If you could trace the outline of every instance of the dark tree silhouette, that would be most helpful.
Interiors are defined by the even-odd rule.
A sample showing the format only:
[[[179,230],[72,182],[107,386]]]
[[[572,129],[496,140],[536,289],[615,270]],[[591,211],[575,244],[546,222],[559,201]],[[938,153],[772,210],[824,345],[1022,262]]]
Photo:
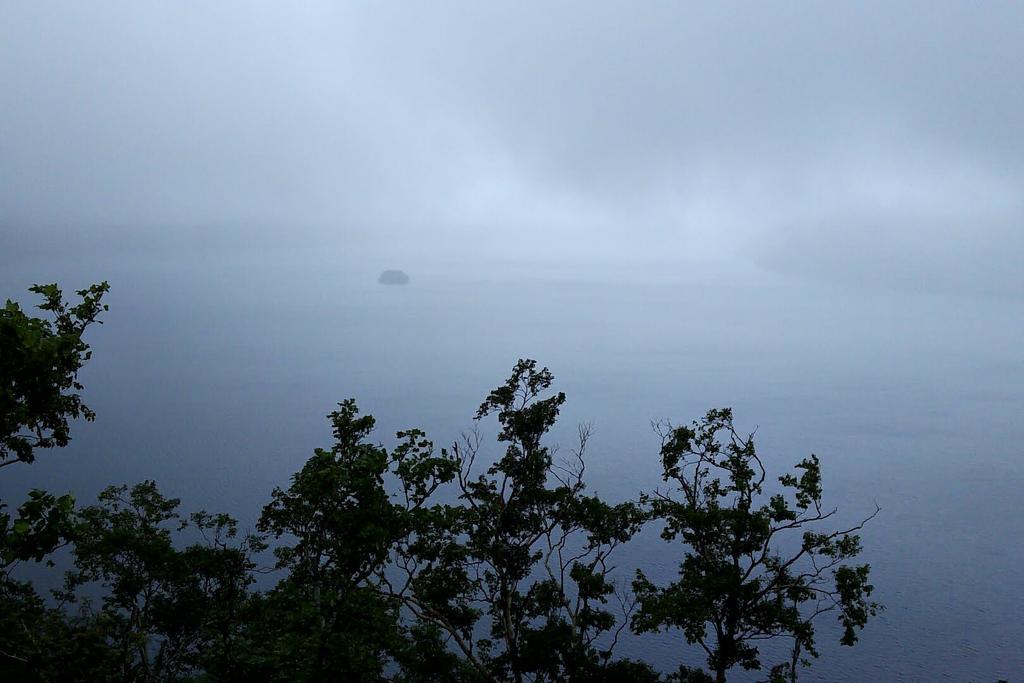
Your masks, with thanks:
[[[837,511],[823,509],[820,463],[815,455],[796,464],[797,473],[780,476],[781,492],[765,495],[766,470],[755,450],[753,435],[742,436],[734,429],[731,409],[710,410],[703,419],[690,426],[655,425],[662,438],[663,478],[671,488],[644,496],[653,517],[664,524],[662,535],[666,541],[682,541],[679,579],[664,587],[657,586],[638,570],[634,586],[641,606],[632,623],[639,632],[680,628],[687,642],[701,645],[717,682],[725,681],[727,671],[738,664],[747,669],[761,669],[758,642],[783,637],[792,638],[792,658],[771,668],[774,680],[795,680],[804,653],[817,657],[813,620],[823,613],[836,612],[843,628],[842,645],[854,645],[857,632],[879,608],[870,599],[869,566],[845,564],[861,552],[860,540],[855,532],[878,513],[878,508],[860,524],[838,531],[819,530]],[[788,553],[780,543],[784,535],[800,535],[799,548]]]
[[[815,455],[797,464],[797,473],[780,476],[777,493],[766,492],[766,471],[750,437],[737,434],[730,410],[714,410],[690,428],[661,424],[663,477],[671,488],[614,504],[586,492],[585,477],[589,426],[580,426],[576,446],[564,461],[548,438],[566,398],[552,390],[553,374],[530,360],[519,360],[507,381],[490,392],[476,413],[477,422],[496,417],[501,451],[488,461],[477,428],[440,453],[418,428],[401,431],[392,450],[370,441],[375,421],[349,399],[330,415],[334,445],[316,450],[286,488],[275,488],[254,534],[238,535],[236,522],[226,514],[180,513],[178,500],[161,495],[154,482],[107,488],[94,505],[76,510],[74,498],[33,490],[13,514],[0,501],[0,680],[241,681],[563,681],[723,682],[732,667],[761,668],[759,641],[789,637],[793,655],[770,670],[772,681],[796,680],[798,663],[816,654],[814,619],[830,611],[839,617],[847,646],[876,611],[867,566],[848,563],[860,552],[858,525],[837,532],[824,528],[836,511],[823,509],[820,464]],[[53,319],[31,318],[9,301],[0,318],[0,465],[34,461],[36,449],[67,445],[71,419],[94,416],[81,400],[77,373],[91,353],[81,334],[104,310],[105,283],[79,291],[81,303],[70,307],[55,285],[34,287]],[[615,570],[615,553],[653,519],[662,525],[665,540],[682,543],[679,580],[661,587],[639,571],[631,587]],[[620,635],[631,626],[637,634],[674,627],[703,648],[713,676],[688,662],[667,677],[644,662],[615,657]],[[64,587],[46,599],[15,573],[24,562],[52,563],[55,549],[68,547]],[[276,575],[275,582],[253,590],[261,574]],[[786,535],[799,535],[799,547],[786,553]],[[271,549],[274,566],[260,566]]]
[[[18,462],[33,462],[37,449],[66,446],[70,438],[68,419],[82,418],[93,420],[95,415],[82,401],[78,392],[83,388],[77,379],[78,372],[91,355],[90,347],[81,339],[84,332],[108,306],[100,302],[110,286],[104,282],[78,291],[81,301],[73,306],[64,301],[61,290],[54,284],[32,286],[30,291],[43,295],[45,301],[38,307],[53,319],[32,317],[26,314],[17,303],[8,300],[0,312],[0,468]]]

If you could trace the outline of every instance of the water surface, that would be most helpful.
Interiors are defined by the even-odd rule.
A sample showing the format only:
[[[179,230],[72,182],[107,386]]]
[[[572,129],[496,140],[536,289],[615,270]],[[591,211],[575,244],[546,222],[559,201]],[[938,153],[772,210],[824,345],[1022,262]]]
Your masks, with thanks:
[[[109,251],[89,256],[36,254],[25,261],[9,260],[0,274],[3,295],[19,297],[32,282],[59,280],[70,287],[105,278],[113,285],[106,323],[89,333],[96,355],[82,376],[98,422],[77,427],[70,448],[46,454],[33,467],[9,468],[0,480],[2,498],[18,498],[29,486],[75,491],[84,502],[106,484],[152,478],[189,508],[225,509],[250,526],[275,485],[283,485],[314,448],[330,442],[326,415],[337,401],[352,396],[378,418],[378,438],[387,443],[396,429],[418,425],[442,445],[470,426],[475,408],[521,356],[549,365],[569,400],[555,437],[568,443],[579,421],[595,425],[588,470],[592,487],[611,498],[627,498],[658,485],[657,440],[649,428],[651,418],[694,419],[709,407],[733,406],[740,426],[752,430],[769,467],[777,472],[814,451],[823,459],[826,501],[841,507],[840,522],[853,522],[880,505],[884,512],[862,533],[879,600],[888,606],[853,650],[823,642],[823,658],[803,680],[987,681],[1024,672],[1024,547],[1024,465],[1019,447],[1024,439],[1024,327],[1019,300],[827,285],[737,264],[668,262],[641,265],[393,262],[298,247],[268,256],[254,251]],[[666,669],[700,660],[672,635],[625,642],[622,653],[645,657]],[[652,535],[637,540],[622,565],[639,562],[654,578],[671,579],[674,552]],[[385,268],[403,268],[413,279],[408,287],[380,287],[375,278]],[[823,626],[822,641],[835,635]]]

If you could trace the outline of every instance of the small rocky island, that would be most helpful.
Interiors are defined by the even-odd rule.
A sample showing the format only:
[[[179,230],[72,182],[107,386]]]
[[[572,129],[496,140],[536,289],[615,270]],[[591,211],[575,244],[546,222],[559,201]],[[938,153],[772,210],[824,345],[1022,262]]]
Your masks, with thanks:
[[[378,283],[384,285],[405,285],[409,284],[410,280],[409,276],[402,270],[385,270],[380,275],[378,279]]]

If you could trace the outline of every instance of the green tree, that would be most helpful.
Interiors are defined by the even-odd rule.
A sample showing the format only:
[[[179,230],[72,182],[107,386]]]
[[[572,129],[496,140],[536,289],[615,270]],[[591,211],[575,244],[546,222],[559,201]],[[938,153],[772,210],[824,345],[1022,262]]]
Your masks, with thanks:
[[[478,420],[497,413],[505,454],[483,473],[473,474],[481,443],[478,434],[438,453],[420,429],[398,432],[399,444],[391,451],[369,441],[375,423],[349,399],[331,414],[335,444],[329,449],[318,449],[286,488],[275,490],[258,528],[280,544],[273,550],[284,576],[268,594],[255,598],[257,614],[246,626],[251,675],[272,680],[345,677],[363,680],[604,680],[617,676],[638,680],[656,680],[658,675],[644,663],[611,660],[612,650],[633,604],[613,582],[612,552],[637,532],[645,517],[635,504],[610,505],[584,493],[584,452],[590,430],[580,429],[580,443],[569,463],[557,463],[543,441],[565,399],[561,393],[542,398],[554,378],[532,361],[520,361],[509,380],[490,394],[477,413]]]
[[[55,661],[77,661],[76,654],[84,650],[95,650],[75,635],[75,629],[61,610],[52,608],[36,591],[30,582],[16,580],[15,571],[25,562],[45,563],[53,567],[52,552],[69,544],[74,535],[74,499],[69,495],[57,497],[43,491],[33,490],[14,516],[3,511],[5,506],[0,503],[0,680],[44,680],[54,673]]]
[[[375,422],[349,399],[330,415],[334,444],[314,452],[286,489],[275,489],[258,522],[259,535],[238,537],[236,522],[227,515],[181,514],[178,500],[162,496],[153,482],[105,489],[95,505],[76,511],[73,498],[33,490],[13,514],[0,502],[0,679],[51,681],[349,680],[440,681],[723,681],[731,667],[762,668],[757,641],[787,636],[793,643],[791,658],[770,669],[772,681],[795,680],[799,662],[816,654],[813,620],[828,611],[838,614],[847,646],[875,612],[867,566],[848,564],[861,551],[856,526],[836,533],[818,530],[836,512],[823,510],[820,465],[813,455],[779,480],[781,492],[763,493],[766,475],[751,438],[736,434],[729,410],[712,411],[690,428],[661,425],[664,478],[672,488],[613,505],[585,491],[585,454],[591,431],[583,425],[570,457],[559,461],[547,439],[566,397],[551,390],[554,376],[531,360],[519,360],[507,381],[489,393],[475,415],[478,422],[494,415],[503,452],[485,466],[478,429],[440,453],[419,429],[401,431],[392,450],[370,441]],[[54,320],[31,318],[9,301],[0,318],[0,465],[34,461],[35,449],[67,445],[70,419],[94,416],[81,400],[77,374],[90,352],[81,335],[104,309],[105,283],[78,292],[83,302],[69,307],[54,284],[35,288]],[[684,546],[678,581],[660,588],[639,571],[630,590],[617,578],[613,555],[652,519],[663,523],[663,537]],[[618,637],[631,625],[638,633],[674,627],[705,649],[713,675],[684,665],[666,678],[644,662],[614,658]],[[69,545],[72,568],[50,601],[13,575],[22,562],[52,563],[53,551]],[[265,592],[252,591],[256,575],[278,571],[277,584]],[[260,569],[255,559],[273,543],[274,568]],[[784,536],[800,534],[799,548],[787,554]]]
[[[229,679],[238,671],[240,655],[236,645],[252,577],[252,552],[260,547],[252,537],[237,539],[237,523],[227,515],[199,512],[183,517],[178,511],[180,501],[161,495],[152,480],[132,486],[109,487],[100,494],[98,504],[82,509],[77,516],[73,550],[74,568],[67,575],[64,589],[59,595],[66,604],[77,602],[82,591],[101,589],[102,599],[98,610],[86,601],[80,613],[83,628],[101,636],[108,650],[106,670],[94,670],[94,679],[111,678],[127,681],[163,681],[188,679],[203,671],[215,671]],[[194,539],[182,548],[175,535]]]
[[[62,603],[55,605],[39,596],[29,582],[5,580],[0,583],[0,681],[83,681],[110,680],[117,666],[116,653],[109,645],[105,635],[92,618],[66,610]]]
[[[468,436],[450,450],[457,463],[459,504],[434,509],[432,517],[407,544],[397,548],[395,583],[385,583],[418,620],[431,624],[444,633],[481,679],[518,681],[601,680],[618,675],[640,680],[655,673],[640,662],[612,661],[612,651],[632,606],[629,597],[616,589],[610,555],[636,532],[644,520],[640,508],[630,503],[611,505],[584,493],[584,453],[590,432],[585,426],[580,430],[578,447],[568,462],[558,463],[543,439],[554,424],[566,397],[561,393],[548,395],[553,378],[548,368],[538,369],[533,360],[520,360],[506,383],[492,391],[476,413],[478,421],[494,413],[499,423],[498,441],[507,444],[504,453],[481,473],[475,473],[481,442],[478,431]]]
[[[392,452],[367,440],[375,426],[373,417],[360,415],[355,400],[346,400],[331,416],[335,442],[331,449],[318,449],[295,476],[287,490],[275,489],[260,519],[259,530],[285,542],[274,549],[278,568],[287,574],[260,603],[261,617],[250,629],[253,671],[272,680],[323,680],[327,678],[365,680],[385,679],[389,669],[418,659],[413,653],[419,649],[422,662],[430,660],[449,674],[458,661],[442,656],[444,649],[432,628],[407,629],[401,622],[398,601],[381,589],[380,582],[395,548],[433,514],[428,505],[434,490],[455,477],[457,463],[446,455],[436,456],[422,432],[416,429],[398,433],[401,442]]]
[[[178,511],[179,501],[162,496],[152,481],[130,487],[110,487],[100,494],[98,504],[79,510],[61,510],[61,521],[71,518],[71,527],[61,533],[71,541],[73,566],[51,602],[39,597],[30,584],[5,577],[0,586],[0,673],[12,680],[74,680],[169,681],[190,680],[207,673],[225,681],[239,676],[241,656],[237,644],[249,601],[253,567],[252,553],[260,547],[252,538],[236,539],[236,524],[230,517],[199,512],[183,518]],[[19,519],[37,519],[33,504],[42,511],[73,506],[68,499],[40,502],[38,494],[22,507]],[[17,542],[7,543],[7,558],[16,557]],[[26,544],[38,560],[40,543]],[[40,522],[39,529],[46,529],[50,522]]]
[[[796,680],[798,663],[810,664],[804,655],[816,656],[814,619],[824,613],[835,612],[843,628],[841,644],[854,645],[857,632],[879,608],[870,599],[869,566],[846,564],[862,550],[857,532],[879,509],[861,523],[841,531],[818,531],[837,511],[823,508],[820,463],[815,455],[796,464],[797,473],[780,476],[781,492],[765,494],[766,470],[755,450],[753,435],[742,436],[734,429],[732,411],[710,410],[701,421],[678,428],[664,422],[657,426],[662,442],[663,479],[672,486],[644,497],[653,518],[663,523],[662,537],[667,541],[681,540],[684,545],[678,580],[664,587],[657,586],[638,570],[634,586],[640,606],[631,623],[639,633],[677,627],[689,643],[702,646],[716,681],[725,681],[728,670],[738,665],[750,670],[762,668],[758,642],[783,636],[792,640],[791,658],[772,667],[772,680]],[[787,552],[784,536],[800,536],[797,549]]]
[[[19,462],[32,463],[37,448],[65,447],[70,438],[68,420],[83,417],[92,420],[95,414],[81,401],[77,372],[92,354],[81,335],[106,307],[100,300],[109,289],[106,282],[78,291],[81,302],[73,306],[66,302],[55,284],[34,286],[29,290],[45,297],[40,309],[50,314],[50,318],[31,317],[9,299],[0,311],[0,468]],[[73,668],[78,661],[99,662],[100,640],[80,635],[76,621],[46,603],[28,582],[16,580],[13,573],[24,562],[44,562],[52,566],[52,552],[71,543],[75,519],[74,500],[70,495],[58,496],[34,489],[12,516],[5,501],[0,503],[0,678],[17,680],[46,677],[47,667],[58,661]]]
[[[74,305],[64,301],[61,290],[54,284],[34,286],[29,290],[45,297],[39,309],[50,314],[52,319],[28,316],[16,302],[8,300],[0,312],[0,468],[18,462],[33,462],[36,449],[66,446],[70,438],[68,420],[83,417],[90,421],[96,416],[82,401],[79,391],[83,388],[77,379],[78,372],[92,354],[81,335],[108,307],[100,302],[110,286],[104,282],[78,291],[81,301]]]

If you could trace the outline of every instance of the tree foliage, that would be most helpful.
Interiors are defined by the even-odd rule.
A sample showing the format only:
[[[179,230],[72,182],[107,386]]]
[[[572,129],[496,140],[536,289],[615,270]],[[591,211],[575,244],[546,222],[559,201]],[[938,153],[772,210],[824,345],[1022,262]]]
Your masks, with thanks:
[[[104,489],[95,505],[77,508],[73,498],[34,490],[14,512],[0,501],[0,679],[51,681],[514,681],[673,681],[681,683],[724,681],[732,667],[762,668],[761,640],[788,638],[792,655],[767,671],[773,681],[795,680],[799,663],[817,655],[814,620],[832,612],[842,624],[842,643],[850,646],[878,607],[870,599],[869,567],[851,562],[860,552],[858,525],[835,532],[826,527],[836,511],[823,508],[820,462],[812,455],[771,487],[751,437],[736,433],[730,410],[714,410],[689,427],[660,424],[662,473],[668,488],[614,503],[588,493],[585,479],[590,427],[583,425],[565,459],[548,437],[567,398],[552,389],[554,376],[531,360],[519,360],[507,381],[490,392],[476,412],[475,428],[449,447],[437,450],[421,429],[399,431],[392,449],[373,440],[374,419],[347,399],[330,416],[334,443],[314,452],[285,488],[274,489],[253,533],[239,534],[236,521],[225,514],[181,513],[179,500],[162,495],[153,481]],[[94,416],[80,399],[77,373],[90,354],[81,334],[104,311],[105,283],[80,291],[81,304],[67,305],[54,284],[36,288],[53,320],[29,317],[9,301],[1,318],[0,454],[9,462],[33,462],[35,449],[67,445],[70,419]],[[708,671],[686,660],[671,675],[615,654],[622,635],[669,629],[706,651]],[[680,551],[679,579],[663,586],[639,570],[631,582],[615,565],[621,548],[653,522]],[[64,572],[61,588],[44,597],[18,575],[26,562]],[[481,428],[496,423],[499,451],[488,457]]]
[[[183,517],[178,511],[180,501],[162,496],[152,480],[133,486],[108,487],[100,494],[98,504],[79,510],[74,534],[73,569],[67,572],[64,589],[57,594],[68,603],[77,603],[83,588],[96,587],[103,596],[98,608],[86,602],[79,615],[102,639],[112,662],[108,676],[122,680],[183,680],[208,670],[228,674],[238,668],[237,635],[252,576],[253,539],[237,539],[236,522],[227,515],[199,512]],[[175,543],[175,535],[195,538],[190,544]]]
[[[0,311],[0,467],[35,460],[36,449],[66,446],[70,439],[69,421],[81,417],[90,420],[95,417],[77,392],[83,389],[76,376],[92,353],[81,336],[107,307],[100,301],[109,288],[105,282],[77,291],[82,300],[76,305],[68,304],[55,284],[34,286],[30,290],[45,297],[39,307],[48,317],[29,317],[17,303],[8,300]],[[12,515],[7,501],[0,501],[0,673],[11,673],[10,680],[16,680],[40,673],[60,669],[79,670],[80,657],[89,662],[100,661],[91,647],[97,642],[92,631],[78,632],[76,618],[42,600],[30,583],[14,579],[15,572],[26,562],[43,562],[53,567],[52,553],[72,542],[75,519],[75,501],[71,495],[58,496],[34,489]]]
[[[643,520],[642,511],[633,502],[611,505],[584,493],[584,453],[590,429],[580,429],[578,445],[568,463],[558,463],[543,438],[554,424],[566,397],[561,393],[545,396],[554,378],[531,360],[520,360],[506,383],[492,391],[477,411],[477,421],[495,414],[499,428],[498,441],[506,446],[503,454],[478,474],[481,440],[477,430],[441,454],[444,462],[455,462],[459,505],[439,507],[408,543],[396,548],[395,564],[399,578],[393,583],[382,575],[389,594],[398,597],[418,619],[446,634],[482,679],[523,681],[592,680],[608,677],[613,669],[647,670],[639,663],[611,661],[613,649],[632,606],[629,597],[615,591],[611,553],[635,534]]]
[[[67,446],[69,439],[69,419],[94,419],[94,414],[82,401],[79,391],[83,388],[77,378],[78,372],[92,354],[82,336],[87,327],[97,321],[100,313],[108,309],[101,299],[110,287],[104,282],[78,291],[81,301],[74,305],[64,301],[61,290],[54,284],[32,286],[30,291],[42,295],[45,301],[38,308],[51,315],[43,318],[28,316],[15,301],[7,300],[0,312],[0,467],[17,462],[33,462],[37,449]]]
[[[792,639],[792,659],[773,667],[773,677],[794,681],[803,653],[817,657],[813,620],[823,613],[834,612],[843,626],[842,644],[850,645],[879,606],[870,601],[869,565],[846,564],[860,553],[859,525],[839,531],[819,531],[820,526],[838,512],[822,508],[822,481],[819,459],[814,455],[796,464],[796,473],[779,476],[780,490],[770,495],[765,493],[767,474],[750,435],[742,436],[735,430],[731,409],[712,410],[691,426],[656,425],[662,439],[663,478],[672,488],[644,496],[653,517],[663,523],[662,537],[669,542],[682,541],[679,579],[664,587],[657,586],[640,570],[633,584],[641,607],[632,622],[640,633],[672,627],[681,630],[687,642],[701,645],[717,681],[724,681],[730,668],[761,669],[759,641],[784,637]],[[800,543],[789,553],[780,542],[787,533],[800,535]]]
[[[269,615],[251,636],[270,652],[284,656],[261,658],[257,666],[268,679],[319,680],[332,676],[364,680],[382,679],[389,668],[409,659],[408,649],[444,650],[431,631],[413,630],[400,622],[399,602],[380,588],[379,579],[397,545],[408,539],[425,520],[427,502],[437,488],[454,477],[454,463],[450,458],[433,456],[431,445],[417,429],[399,433],[400,445],[392,451],[366,441],[375,425],[372,416],[360,416],[354,400],[346,400],[331,414],[335,443],[330,449],[318,449],[293,479],[287,490],[276,489],[261,516],[259,529],[281,543],[274,550],[277,568],[287,574],[261,602],[261,608]],[[434,663],[450,669],[455,660]],[[384,484],[393,479],[398,485],[390,489]]]

